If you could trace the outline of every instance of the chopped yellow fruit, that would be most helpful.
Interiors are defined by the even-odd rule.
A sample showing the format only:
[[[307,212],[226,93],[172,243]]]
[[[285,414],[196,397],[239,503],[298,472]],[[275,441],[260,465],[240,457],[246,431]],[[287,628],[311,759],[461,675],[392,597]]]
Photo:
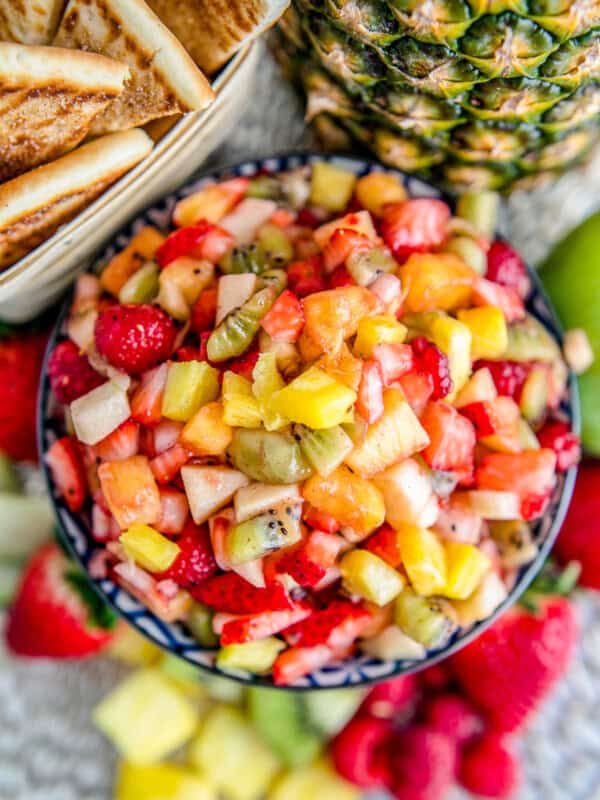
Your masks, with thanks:
[[[278,413],[272,402],[274,394],[285,387],[285,383],[277,368],[277,359],[275,353],[261,353],[253,371],[253,378],[252,391],[258,403],[264,426],[267,431],[276,431],[290,423],[282,414]]]
[[[508,344],[508,338],[506,321],[502,310],[494,306],[485,306],[480,308],[462,309],[457,312],[458,319],[468,327],[471,333],[471,357],[473,361],[480,359],[496,359],[502,356]]]
[[[128,246],[114,256],[103,271],[100,277],[101,287],[114,296],[117,297],[121,289],[132,275],[144,266],[146,262],[152,259],[157,249],[164,241],[165,237],[156,229],[151,226],[146,226],[140,230],[130,241]]]
[[[445,543],[447,571],[447,578],[445,587],[440,591],[441,594],[452,599],[464,600],[470,596],[478,587],[485,573],[490,569],[491,565],[489,558],[476,547],[472,545],[459,542],[449,541]]]
[[[399,268],[398,273],[404,289],[407,293],[404,303],[405,312],[452,311],[469,306],[473,283],[478,274],[452,253],[425,254],[415,253]]]
[[[379,344],[386,343],[401,343],[406,339],[407,329],[393,315],[378,315],[380,316],[364,317],[359,323],[353,349],[355,356],[364,359],[368,359],[372,357],[374,347]]]
[[[231,442],[232,436],[232,428],[224,420],[223,406],[221,402],[214,401],[200,408],[185,426],[180,436],[180,442],[197,456],[222,455]]]
[[[146,457],[138,455],[119,461],[102,463],[98,469],[98,475],[105,500],[121,529],[124,530],[136,523],[151,525],[158,523],[161,515],[161,503],[158,487]]]
[[[401,592],[404,586],[404,580],[398,572],[376,555],[366,550],[354,549],[343,556],[340,565],[344,588],[350,595],[358,595],[380,607],[387,605]]]
[[[240,191],[235,189],[233,180],[230,182],[211,184],[181,200],[176,204],[173,216],[174,223],[181,227],[192,225],[202,219],[212,223],[217,223],[236,205],[241,195]]]
[[[162,651],[148,639],[130,625],[122,623],[118,627],[114,636],[105,652],[108,656],[131,666],[149,666],[157,662],[161,656]]]
[[[348,410],[356,400],[356,393],[318,368],[311,367],[295,379],[283,389],[273,395],[271,404],[273,409],[289,420],[304,424],[313,429],[330,428],[340,424],[344,419]]]
[[[359,790],[338,775],[326,760],[320,760],[315,763],[306,767],[287,772],[278,780],[273,790],[269,796],[269,800],[323,800],[359,800],[360,796]]]
[[[278,760],[262,742],[251,724],[238,709],[228,706],[220,705],[211,710],[205,718],[198,734],[192,742],[188,753],[190,765],[200,771],[215,790],[230,800],[257,800],[267,794],[271,783],[280,768]]]
[[[471,331],[465,324],[440,311],[411,316],[407,323],[411,328],[414,323],[417,330],[421,330],[448,356],[450,372],[453,383],[453,392],[447,399],[452,400],[455,394],[463,387],[470,376],[472,363],[471,358]]]
[[[253,428],[260,427],[262,418],[258,402],[253,394],[251,381],[231,371],[227,371],[224,375],[222,388],[223,410],[223,421],[233,427],[242,427]]]
[[[357,179],[354,173],[324,161],[318,161],[313,166],[312,171],[310,195],[310,202],[315,205],[323,207],[330,211],[335,212],[341,211],[346,208],[352,196]]]
[[[389,173],[377,172],[372,172],[358,179],[355,189],[355,195],[359,204],[376,216],[382,216],[385,204],[396,203],[406,200],[407,194],[401,179],[397,176]]]
[[[275,637],[267,637],[262,639],[239,644],[231,644],[220,649],[217,655],[216,666],[223,670],[250,672],[254,674],[263,674],[269,672],[279,653],[287,647],[282,640]]]
[[[161,287],[166,283],[172,283],[179,288],[185,301],[190,305],[194,304],[200,294],[211,282],[214,275],[214,266],[210,261],[196,259],[185,256],[174,260],[161,270],[158,283]]]
[[[134,524],[124,533],[120,536],[119,540],[127,556],[135,561],[139,566],[152,572],[163,572],[169,568],[177,557],[180,551],[179,546],[149,526],[141,524]]]
[[[213,791],[201,777],[191,771],[174,764],[160,764],[145,766],[136,765],[126,762],[122,762],[118,769],[115,792],[115,800],[216,800],[216,796]]]
[[[164,758],[187,742],[193,734],[198,722],[198,715],[181,690],[157,669],[149,668],[136,671],[127,678],[98,705],[93,714],[95,724],[109,738],[125,759],[136,765],[149,765]]]
[[[465,626],[488,618],[506,598],[508,593],[504,582],[496,572],[491,570],[486,573],[473,593],[466,600],[453,600],[453,606],[457,615],[459,624]]]
[[[181,363],[170,363],[163,400],[162,409],[163,416],[173,420],[187,422],[196,412],[202,406],[217,399],[219,392],[218,371],[205,362],[197,361],[190,361]]]
[[[446,553],[443,546],[436,534],[430,530],[413,525],[403,525],[398,528],[398,542],[404,568],[414,589],[418,594],[427,596],[439,593],[446,588],[447,580]]]
[[[353,356],[346,343],[344,342],[339,349],[334,352],[326,352],[315,365],[332,377],[354,391],[358,391],[362,374],[362,361],[354,356]]]

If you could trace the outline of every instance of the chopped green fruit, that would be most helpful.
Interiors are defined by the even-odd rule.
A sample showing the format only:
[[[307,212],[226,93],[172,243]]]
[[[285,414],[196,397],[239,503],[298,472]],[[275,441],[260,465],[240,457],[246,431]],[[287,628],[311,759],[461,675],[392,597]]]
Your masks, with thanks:
[[[276,293],[273,287],[269,286],[258,291],[243,305],[228,315],[212,332],[207,342],[207,356],[213,362],[219,362],[240,356],[248,349],[259,329],[261,320],[271,307],[276,299]]]
[[[162,406],[162,415],[176,421],[186,422],[193,417],[200,407],[215,400],[219,394],[218,371],[207,363],[199,361],[190,361],[181,363],[170,363]]]
[[[55,519],[48,498],[0,492],[0,518],[2,522],[0,529],[0,559],[23,559],[30,555],[37,547],[50,538],[54,529]]]
[[[348,205],[352,196],[357,179],[356,174],[324,161],[317,161],[312,167],[311,187],[309,200],[312,204],[323,207],[332,212],[339,212],[344,210]]]
[[[493,238],[496,226],[499,203],[499,194],[489,191],[482,191],[480,192],[467,192],[461,195],[457,202],[457,215],[471,223],[478,232],[489,239]]]
[[[297,543],[301,539],[300,519],[301,505],[290,505],[284,504],[278,508],[233,526],[227,532],[226,544],[227,554],[233,565],[241,564],[259,558],[272,551]]]
[[[192,736],[198,721],[198,715],[181,690],[157,669],[149,668],[136,671],[127,678],[96,707],[93,716],[95,723],[127,760],[136,765],[149,765],[164,758],[184,744]]]
[[[280,181],[276,178],[266,175],[258,175],[250,180],[246,194],[247,197],[252,197],[262,199],[279,200],[282,195],[282,187]]]
[[[311,367],[272,397],[272,406],[288,419],[315,429],[330,428],[342,423],[348,411],[357,399],[355,392],[317,367]]]
[[[283,264],[291,260],[294,255],[294,250],[289,238],[280,227],[271,223],[266,223],[259,229],[257,238],[259,243],[265,251],[270,262],[279,263]]]
[[[312,692],[304,692],[302,696],[310,724],[321,734],[329,738],[339,732],[355,714],[364,697],[363,689],[349,688],[345,689],[320,690]]]
[[[312,471],[302,453],[299,445],[291,435],[257,429],[236,429],[233,434],[233,440],[228,449],[228,454],[233,465],[252,479],[262,482],[276,484],[298,483],[311,475]]]
[[[357,595],[381,607],[391,602],[402,590],[404,586],[404,580],[398,572],[376,555],[366,550],[354,549],[343,556],[340,565],[344,589],[351,595]]]
[[[274,268],[265,271],[261,274],[257,285],[259,289],[270,287],[275,290],[277,295],[281,294],[287,286],[288,280],[286,270]]]
[[[269,796],[269,800],[331,800],[359,800],[360,796],[359,790],[339,776],[328,762],[324,760],[320,760],[313,764],[287,773],[280,778]]]
[[[303,501],[298,486],[294,484],[282,484],[276,485],[255,482],[239,489],[236,493],[234,499],[236,522],[242,522],[285,504],[296,504]]]
[[[286,386],[278,370],[276,356],[272,353],[261,353],[253,371],[253,378],[252,391],[258,403],[263,424],[267,431],[274,431],[286,426],[288,422],[282,415],[275,410],[271,401],[274,394]]]
[[[181,474],[192,517],[195,523],[199,525],[207,521],[210,516],[228,503],[240,487],[244,486],[249,482],[247,477],[241,472],[226,467],[216,466],[205,466],[193,464],[182,467]]]
[[[238,672],[238,671],[262,674],[268,673],[278,655],[286,646],[282,640],[274,637],[267,638],[241,644],[234,644],[221,648],[218,653],[215,666],[225,671]]]
[[[176,655],[169,653],[164,653],[159,663],[159,667],[164,674],[181,683],[186,683],[199,684],[199,669],[195,666]]]
[[[535,361],[550,362],[562,359],[561,351],[557,343],[545,326],[534,317],[528,314],[525,318],[508,326],[508,345],[502,356],[503,359],[521,362]]]
[[[247,693],[247,700],[249,716],[263,740],[284,764],[291,768],[301,767],[313,760],[324,747],[323,739],[313,729],[307,715],[307,710],[302,696],[294,693],[284,693],[265,688],[251,687]]]
[[[135,523],[119,537],[119,541],[127,556],[135,561],[139,566],[152,572],[163,572],[169,569],[179,554],[180,550],[178,545],[149,526]]]
[[[215,796],[211,788],[198,774],[174,764],[160,764],[144,766],[135,765],[124,761],[118,768],[115,791],[115,800],[215,800]]]
[[[467,236],[455,236],[448,241],[444,248],[445,251],[453,253],[457,255],[470,267],[476,272],[481,275],[485,274],[487,267],[487,257],[485,252],[479,244],[473,239]]]
[[[398,267],[398,263],[387,248],[381,247],[375,247],[365,251],[357,250],[349,256],[346,263],[348,271],[357,284],[361,286],[367,286],[377,279],[381,275],[389,273],[395,273]]]
[[[217,706],[205,717],[198,734],[191,744],[188,755],[191,766],[198,770],[215,790],[230,800],[257,800],[266,795],[273,779],[280,768],[279,761],[260,740],[251,724],[238,709],[226,706]]]
[[[201,675],[201,681],[206,688],[211,698],[214,700],[230,704],[241,704],[244,694],[244,689],[241,684],[228,678],[224,678],[217,675],[211,675],[204,672]]]
[[[418,595],[409,587],[405,588],[395,601],[395,622],[407,636],[423,645],[427,648],[439,646],[446,641],[455,628],[451,607],[449,603],[441,598],[431,597],[425,597]]]
[[[22,488],[21,481],[12,460],[7,455],[0,451],[0,493],[20,493]]]
[[[269,266],[269,262],[263,248],[255,243],[253,244],[236,247],[226,253],[221,259],[219,263],[219,269],[224,274],[238,274],[251,273],[258,275],[265,271]]]
[[[318,430],[313,430],[302,425],[294,425],[293,430],[294,438],[298,441],[303,454],[311,465],[320,475],[327,476],[341,464],[354,447],[353,441],[340,425],[331,428]]]
[[[140,304],[149,303],[157,296],[159,289],[159,270],[156,262],[147,262],[143,267],[135,272],[127,281],[120,290],[118,297],[120,303],[125,304]]]
[[[0,563],[0,610],[6,608],[11,602],[20,579],[23,565],[18,563]]]
[[[212,620],[213,614],[211,610],[205,606],[196,602],[192,607],[186,619],[187,626],[198,643],[204,647],[213,648],[218,645],[218,638],[214,632],[212,626]]]
[[[522,415],[528,422],[533,423],[539,422],[544,414],[547,407],[548,397],[548,370],[542,366],[534,366],[525,380],[519,400],[519,404]]]

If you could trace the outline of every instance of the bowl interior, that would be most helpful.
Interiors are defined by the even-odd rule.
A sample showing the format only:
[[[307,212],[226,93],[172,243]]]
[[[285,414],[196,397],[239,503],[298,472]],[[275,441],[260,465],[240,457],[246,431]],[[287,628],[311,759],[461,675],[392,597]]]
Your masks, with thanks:
[[[539,550],[534,560],[520,569],[513,588],[506,599],[490,618],[457,631],[444,646],[429,651],[423,660],[381,661],[365,655],[358,655],[314,672],[290,688],[301,690],[365,685],[398,675],[417,671],[446,657],[476,637],[500,614],[516,601],[539,570],[550,550],[565,516],[573,489],[576,468],[559,475],[548,511],[532,528]],[[213,180],[235,175],[251,176],[262,170],[281,171],[319,160],[331,161],[360,175],[383,168],[376,163],[361,159],[308,153],[302,153],[250,161],[212,173],[184,186],[131,220],[108,244],[98,257],[95,263],[103,263],[127,245],[131,237],[144,225],[151,224],[166,232],[169,228],[172,210],[176,202]],[[216,651],[200,647],[182,623],[164,623],[125,590],[109,579],[91,580],[98,592],[107,599],[120,615],[160,647],[203,669],[222,675],[215,665]],[[91,536],[89,509],[77,514],[70,512],[57,492],[48,469],[43,467],[64,541],[86,572],[98,545]],[[39,448],[44,454],[55,439],[65,434],[64,425],[51,394],[45,365],[40,389],[38,423]],[[562,338],[560,325],[535,273],[530,269],[533,289],[528,302],[528,309],[558,340]],[[577,432],[580,426],[577,382],[571,374],[560,411]],[[418,179],[390,170],[385,170],[400,175],[410,196],[443,197],[438,189]],[[64,325],[69,305],[68,299],[63,308],[50,341],[46,357],[64,335]],[[273,685],[270,677],[232,676],[245,683]]]

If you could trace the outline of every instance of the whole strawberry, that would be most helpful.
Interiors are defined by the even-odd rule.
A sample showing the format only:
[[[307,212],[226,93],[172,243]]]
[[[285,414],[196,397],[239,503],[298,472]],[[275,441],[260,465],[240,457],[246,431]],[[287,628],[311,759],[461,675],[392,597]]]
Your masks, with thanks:
[[[347,780],[361,788],[368,789],[386,786],[390,780],[389,769],[388,746],[393,730],[390,721],[372,717],[359,715],[351,720],[345,728],[336,736],[331,745],[331,755],[337,771]]]
[[[441,800],[453,784],[456,765],[457,751],[455,742],[443,734],[424,725],[412,725],[400,732],[395,739],[390,751],[391,787],[393,796],[399,800]]]
[[[146,304],[113,305],[100,313],[95,326],[95,343],[100,354],[113,366],[129,374],[139,374],[165,360],[171,355],[175,344],[176,329],[172,319],[158,307]]]
[[[94,370],[91,366],[86,355],[82,353],[74,342],[67,340],[58,344],[53,351],[48,362],[48,372],[52,391],[59,402],[67,405],[102,384],[106,379]]]
[[[80,575],[55,543],[47,543],[36,553],[25,569],[15,600],[9,612],[5,634],[7,645],[13,653],[20,656],[53,658],[57,659],[80,658],[95,654],[111,641],[116,619],[87,583],[87,579]]]
[[[493,798],[497,800],[505,800],[514,795],[520,783],[521,777],[521,765],[517,756],[511,749],[505,737],[492,732],[485,734],[468,747],[463,753],[459,773],[459,779],[464,788],[478,797]]]

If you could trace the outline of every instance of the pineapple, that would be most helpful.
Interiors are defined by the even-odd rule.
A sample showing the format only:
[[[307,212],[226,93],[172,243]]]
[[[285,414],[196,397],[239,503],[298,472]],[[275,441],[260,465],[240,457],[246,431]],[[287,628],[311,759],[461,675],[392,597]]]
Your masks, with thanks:
[[[558,172],[582,158],[597,139],[600,114],[600,48],[596,30],[600,22],[600,8],[597,2],[570,2],[566,0],[381,0],[295,0],[274,37],[274,45],[289,76],[299,83],[307,99],[307,119],[314,121],[318,135],[335,148],[347,148],[352,138],[390,165],[465,190],[506,188]]]

